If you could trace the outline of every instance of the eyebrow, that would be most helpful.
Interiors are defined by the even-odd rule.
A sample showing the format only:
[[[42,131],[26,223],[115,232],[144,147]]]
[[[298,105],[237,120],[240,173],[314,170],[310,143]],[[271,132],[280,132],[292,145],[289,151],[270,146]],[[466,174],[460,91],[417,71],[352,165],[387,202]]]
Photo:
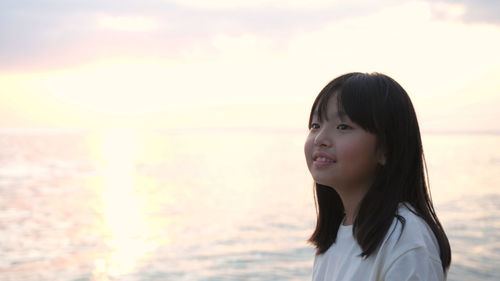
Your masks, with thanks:
[[[344,111],[338,112],[337,110],[337,113],[335,117],[338,117],[341,121],[345,121],[347,116],[347,115]],[[319,116],[319,113],[316,109],[314,112],[313,110],[312,116],[317,117]],[[329,115],[325,115],[327,120],[329,119],[328,116]]]
[[[341,121],[345,121],[346,117],[348,117],[346,113],[343,111],[339,112],[337,112],[337,115]]]

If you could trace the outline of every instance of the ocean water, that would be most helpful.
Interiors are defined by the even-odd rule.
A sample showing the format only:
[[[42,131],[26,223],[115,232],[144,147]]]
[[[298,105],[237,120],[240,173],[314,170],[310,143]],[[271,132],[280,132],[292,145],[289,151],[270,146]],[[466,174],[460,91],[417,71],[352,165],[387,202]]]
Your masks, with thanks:
[[[2,132],[0,136],[0,280],[311,280],[314,250],[306,241],[314,227],[315,215],[311,179],[304,162],[303,148],[306,132],[224,130],[214,131],[205,130],[150,133],[114,130],[101,133]],[[500,280],[500,135],[448,135],[430,134],[423,138],[434,204],[452,244],[453,260],[448,280]]]

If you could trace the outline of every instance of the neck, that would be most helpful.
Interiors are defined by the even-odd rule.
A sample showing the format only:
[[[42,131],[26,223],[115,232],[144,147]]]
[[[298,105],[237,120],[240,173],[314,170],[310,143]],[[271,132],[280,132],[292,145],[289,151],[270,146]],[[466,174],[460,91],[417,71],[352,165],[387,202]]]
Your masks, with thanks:
[[[353,224],[356,217],[358,205],[359,205],[360,200],[347,200],[341,197],[344,206],[345,216],[345,220],[343,221],[343,225],[351,225]]]
[[[344,206],[345,218],[343,225],[352,225],[356,217],[358,208],[361,201],[365,195],[369,187],[360,188],[352,189],[349,188],[345,189],[336,189],[336,190],[340,197]]]

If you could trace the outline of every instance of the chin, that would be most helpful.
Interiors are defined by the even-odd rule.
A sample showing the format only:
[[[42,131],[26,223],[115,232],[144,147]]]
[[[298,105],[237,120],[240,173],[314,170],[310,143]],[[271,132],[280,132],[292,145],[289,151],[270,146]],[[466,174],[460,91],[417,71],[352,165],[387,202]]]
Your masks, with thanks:
[[[315,182],[315,183],[320,184],[326,186],[332,187],[334,184],[331,183],[333,182],[324,179],[318,178],[313,178]]]

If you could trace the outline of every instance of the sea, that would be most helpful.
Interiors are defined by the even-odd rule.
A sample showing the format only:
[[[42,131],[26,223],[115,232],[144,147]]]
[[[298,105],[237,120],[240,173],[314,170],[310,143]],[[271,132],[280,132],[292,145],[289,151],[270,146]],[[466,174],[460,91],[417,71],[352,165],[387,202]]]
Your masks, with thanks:
[[[26,131],[4,130],[0,132],[0,280],[24,281],[55,280],[71,281],[102,280],[311,280],[314,250],[307,241],[315,225],[315,210],[312,181],[304,160],[303,147],[307,132],[299,130],[276,130],[272,129],[205,129],[154,131],[147,132],[118,129],[103,131]],[[447,280],[500,280],[500,133],[423,133],[423,140],[431,190],[435,208],[450,240],[452,251],[452,263]]]

